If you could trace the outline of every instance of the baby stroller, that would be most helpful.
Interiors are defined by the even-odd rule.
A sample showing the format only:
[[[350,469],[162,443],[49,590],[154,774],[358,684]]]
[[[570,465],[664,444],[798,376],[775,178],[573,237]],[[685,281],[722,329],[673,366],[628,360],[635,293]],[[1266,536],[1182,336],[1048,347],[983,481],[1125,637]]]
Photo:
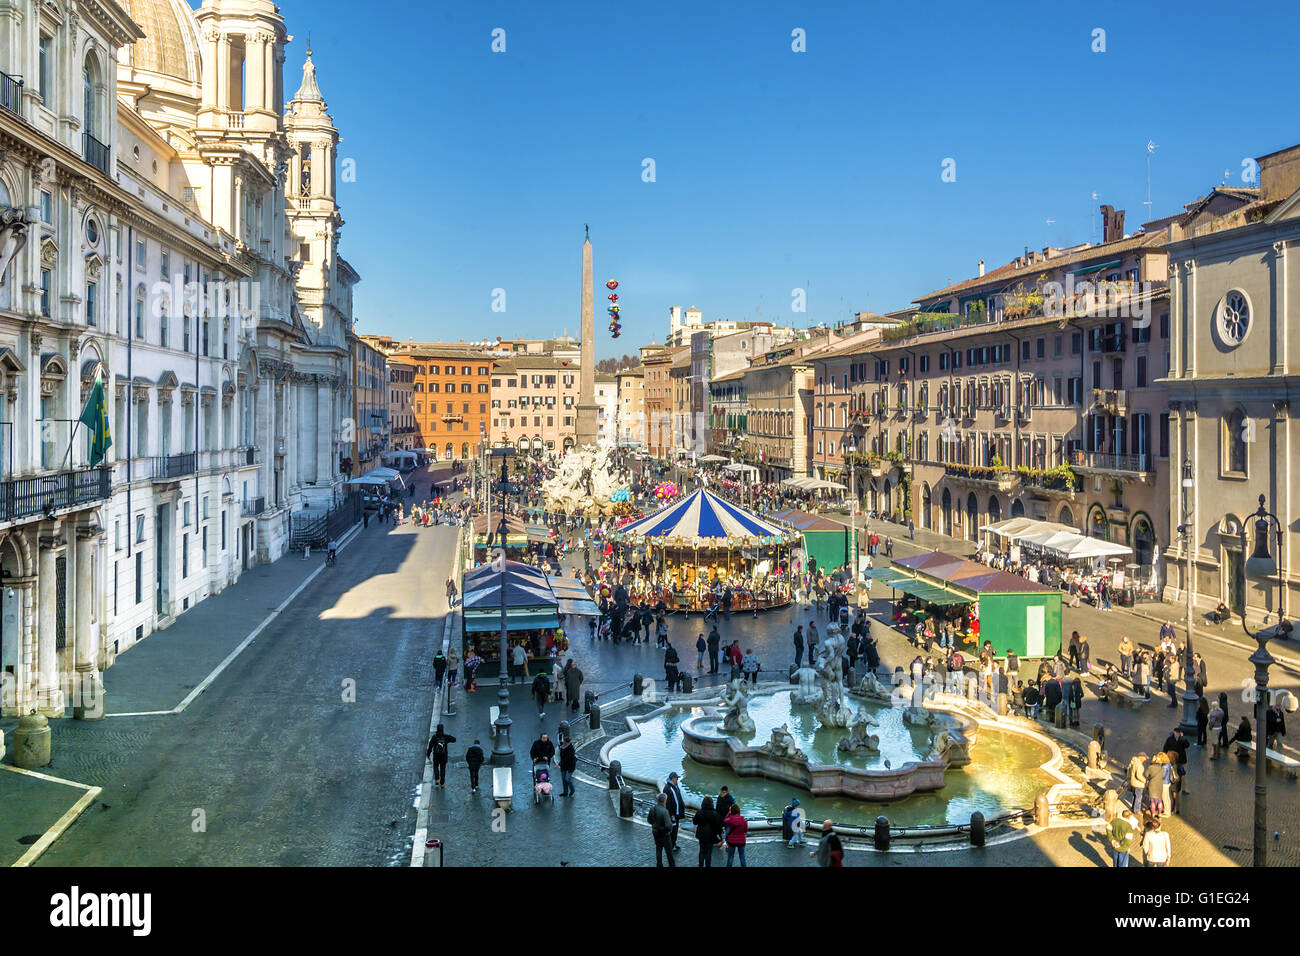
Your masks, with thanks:
[[[532,768],[534,804],[546,801],[554,804],[554,797],[552,785],[550,778],[550,767],[544,763],[535,763]]]

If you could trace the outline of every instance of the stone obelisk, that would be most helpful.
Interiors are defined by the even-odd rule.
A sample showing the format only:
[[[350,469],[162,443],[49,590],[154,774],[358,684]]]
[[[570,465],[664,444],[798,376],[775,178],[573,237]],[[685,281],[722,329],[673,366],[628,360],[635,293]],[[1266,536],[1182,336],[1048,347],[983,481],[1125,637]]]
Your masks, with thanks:
[[[581,334],[580,385],[576,417],[576,443],[579,448],[597,445],[598,427],[597,419],[598,407],[594,397],[595,371],[594,344],[594,278],[591,243],[588,235],[582,247]]]

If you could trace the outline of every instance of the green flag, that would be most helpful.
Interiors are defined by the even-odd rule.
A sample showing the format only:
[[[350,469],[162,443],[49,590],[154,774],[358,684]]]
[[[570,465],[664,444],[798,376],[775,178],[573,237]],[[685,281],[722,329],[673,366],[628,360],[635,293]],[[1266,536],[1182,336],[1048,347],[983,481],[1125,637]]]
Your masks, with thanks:
[[[95,382],[79,420],[90,431],[89,462],[90,467],[95,467],[105,459],[107,451],[112,445],[109,423],[102,376],[97,374]]]

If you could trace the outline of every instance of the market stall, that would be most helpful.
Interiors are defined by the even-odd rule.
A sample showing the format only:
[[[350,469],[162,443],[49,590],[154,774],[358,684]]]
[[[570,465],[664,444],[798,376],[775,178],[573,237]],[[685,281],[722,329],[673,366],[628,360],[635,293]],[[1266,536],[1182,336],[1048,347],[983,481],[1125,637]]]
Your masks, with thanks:
[[[528,565],[513,561],[505,561],[504,581],[500,556],[495,560],[465,573],[463,581],[462,631],[462,655],[465,660],[478,655],[484,662],[478,671],[478,679],[498,675],[499,642],[502,625],[502,606],[504,602],[508,643],[511,648],[518,644],[523,645],[530,662],[550,659],[552,647],[560,654],[568,643],[559,622],[559,602],[544,572]]]
[[[802,535],[806,559],[815,560],[817,568],[830,572],[850,563],[850,529],[844,525],[830,519],[796,509],[786,509],[770,516],[772,520],[787,525]],[[811,569],[812,565],[806,562],[805,570]]]
[[[704,490],[699,490],[645,518],[617,528],[606,536],[612,553],[617,548],[616,563],[629,570],[630,592],[684,611],[707,609],[713,596],[730,587],[735,608],[771,608],[790,603],[790,561],[801,542],[801,534],[761,518]]]
[[[1023,577],[937,551],[927,555],[896,559],[890,567],[867,573],[907,597],[899,602],[913,614],[920,612],[953,624],[963,643],[976,646],[988,639],[999,657],[1012,650],[1025,659],[1055,656],[1061,649],[1061,591],[1031,581]]]
[[[475,517],[473,525],[474,560],[476,564],[487,561],[492,550],[501,546],[501,542],[496,539],[500,532],[501,514],[495,513],[490,515],[482,514]],[[521,558],[527,550],[529,539],[526,527],[519,518],[507,515],[506,520],[506,537],[505,546],[510,558]],[[493,545],[487,544],[490,537]]]

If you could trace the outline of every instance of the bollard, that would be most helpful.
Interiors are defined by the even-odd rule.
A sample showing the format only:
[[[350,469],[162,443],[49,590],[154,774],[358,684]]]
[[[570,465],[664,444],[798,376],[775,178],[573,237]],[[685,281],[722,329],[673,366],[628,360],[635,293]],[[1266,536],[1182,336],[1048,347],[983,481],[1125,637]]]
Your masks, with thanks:
[[[1098,743],[1100,751],[1104,752],[1106,743],[1106,729],[1100,722],[1094,723],[1093,730],[1093,740]]]
[[[600,720],[601,710],[600,705],[593,702],[590,707],[589,712],[589,722],[588,720],[589,729],[596,730],[600,729]]]
[[[974,702],[977,698],[977,679],[973,676],[967,678],[966,692],[967,700]]]
[[[444,684],[444,704],[443,715],[448,717],[452,716],[456,716],[453,688],[449,680]]]
[[[621,771],[621,761],[615,760],[610,762],[608,769],[608,789],[612,790],[619,789],[620,785]]]
[[[1066,722],[1067,708],[1065,704],[1061,703],[1054,708],[1053,719],[1054,724],[1057,728],[1066,729]]]
[[[631,818],[634,814],[634,804],[632,787],[624,786],[620,789],[619,798],[619,815],[623,818]]]
[[[427,867],[433,865],[439,867],[444,866],[443,857],[443,842],[437,839],[431,839],[426,842],[426,853],[424,859],[424,865]],[[437,851],[436,864],[430,864],[433,850]]]
[[[589,690],[584,693],[584,713],[590,713],[596,705],[597,699],[597,695],[592,691]]]
[[[1096,739],[1089,741],[1087,748],[1087,768],[1092,770],[1099,769],[1101,748]]]
[[[633,675],[632,686],[632,694],[638,697],[642,696],[644,689],[644,677],[639,673]]]
[[[848,669],[848,685],[851,689],[857,687],[858,683],[857,666],[853,666]]]
[[[47,766],[51,760],[51,733],[46,716],[32,714],[20,718],[17,729],[13,732],[14,748],[12,757],[14,766],[24,769],[31,769]]]
[[[970,823],[970,842],[972,846],[977,848],[984,847],[985,843],[985,819],[983,813],[976,811],[971,814]]]
[[[1120,813],[1119,804],[1119,793],[1113,789],[1108,789],[1104,795],[1104,817],[1108,823],[1114,819]]]
[[[1040,793],[1036,799],[1035,804],[1035,824],[1040,827],[1048,827],[1050,819],[1050,805],[1046,793]]]
[[[890,832],[889,822],[886,816],[882,815],[876,818],[873,835],[873,840],[874,848],[879,851],[888,851],[890,846],[890,841],[891,837]]]
[[[999,693],[997,696],[997,714],[1000,716],[1006,716],[1008,713],[1008,695],[1005,693]]]

